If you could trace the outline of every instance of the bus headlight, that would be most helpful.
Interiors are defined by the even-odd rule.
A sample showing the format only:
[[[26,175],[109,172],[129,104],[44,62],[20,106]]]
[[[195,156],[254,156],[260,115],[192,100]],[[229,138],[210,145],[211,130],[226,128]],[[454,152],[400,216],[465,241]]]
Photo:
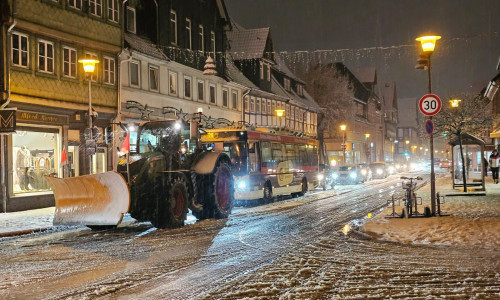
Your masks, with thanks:
[[[244,180],[239,180],[236,185],[238,189],[243,190],[245,190],[247,187],[247,182]]]
[[[322,181],[324,179],[324,175],[322,174],[318,174],[317,177],[319,181]]]
[[[368,170],[364,169],[362,171],[361,169],[361,173],[363,176],[367,175],[367,171]]]
[[[351,174],[350,172],[350,176],[352,179],[356,179],[357,175],[356,173],[352,172]]]
[[[381,169],[377,169],[376,171],[378,175],[382,175],[383,174],[383,170]]]

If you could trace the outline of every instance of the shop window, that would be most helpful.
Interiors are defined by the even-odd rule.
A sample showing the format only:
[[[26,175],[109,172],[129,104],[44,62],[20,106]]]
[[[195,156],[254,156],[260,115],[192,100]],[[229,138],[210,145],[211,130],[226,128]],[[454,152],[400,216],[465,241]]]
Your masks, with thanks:
[[[59,128],[36,128],[17,126],[17,132],[12,135],[12,161],[13,177],[11,181],[11,189],[14,194],[31,193],[37,192],[50,191],[51,189],[44,176],[49,175],[59,176],[61,171],[59,167],[60,159],[60,146],[61,141]]]

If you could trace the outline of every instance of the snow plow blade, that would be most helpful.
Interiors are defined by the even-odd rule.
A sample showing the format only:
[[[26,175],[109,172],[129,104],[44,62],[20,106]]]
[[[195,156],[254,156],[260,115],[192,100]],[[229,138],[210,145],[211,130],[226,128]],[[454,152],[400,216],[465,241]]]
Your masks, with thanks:
[[[113,171],[108,172],[68,178],[45,177],[51,186],[54,194],[56,207],[53,222],[54,225],[88,225],[92,226],[113,225],[117,225],[122,221],[123,215],[128,212],[130,203],[130,195],[127,183],[121,174]]]

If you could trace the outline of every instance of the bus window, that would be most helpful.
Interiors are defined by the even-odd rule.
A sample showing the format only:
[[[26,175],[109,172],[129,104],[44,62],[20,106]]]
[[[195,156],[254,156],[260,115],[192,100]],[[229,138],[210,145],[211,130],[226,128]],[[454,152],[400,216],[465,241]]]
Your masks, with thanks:
[[[273,166],[272,161],[272,157],[270,143],[268,142],[261,142],[261,157],[262,167],[271,167]]]
[[[307,166],[309,164],[307,156],[306,147],[305,145],[300,145],[299,148],[300,164],[303,166]]]
[[[283,157],[280,143],[272,143],[272,151],[273,165],[276,166],[282,161],[283,161]]]
[[[248,145],[249,154],[250,172],[258,172],[260,171],[260,167],[258,155],[259,151],[258,150],[258,142],[249,142]]]

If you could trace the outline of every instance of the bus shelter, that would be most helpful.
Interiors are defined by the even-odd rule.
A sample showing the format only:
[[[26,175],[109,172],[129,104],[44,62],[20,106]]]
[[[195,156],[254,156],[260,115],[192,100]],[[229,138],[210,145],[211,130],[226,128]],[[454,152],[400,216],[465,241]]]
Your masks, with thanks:
[[[471,189],[483,191],[485,190],[485,178],[487,170],[485,167],[486,158],[484,157],[485,145],[484,141],[474,136],[465,133],[461,135],[464,160],[463,164],[462,162],[459,139],[457,136],[449,142],[452,150],[452,167],[451,171],[453,180],[453,189],[460,188],[464,188],[463,177],[463,173],[462,171],[465,164],[465,172],[467,189]]]

